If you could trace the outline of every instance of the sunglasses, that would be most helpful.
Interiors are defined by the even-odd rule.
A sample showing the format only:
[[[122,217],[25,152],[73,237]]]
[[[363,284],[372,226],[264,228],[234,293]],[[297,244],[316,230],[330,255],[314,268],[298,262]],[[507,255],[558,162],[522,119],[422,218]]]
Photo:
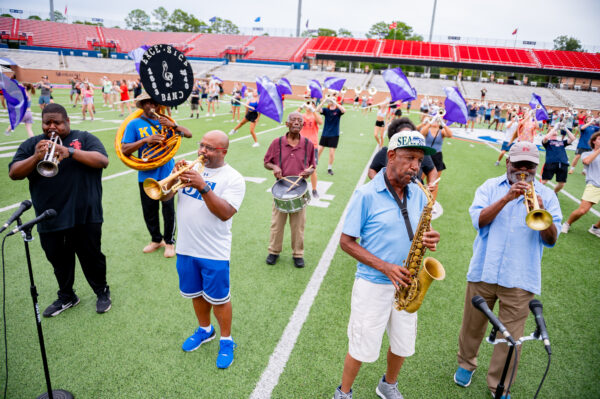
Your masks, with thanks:
[[[513,167],[519,169],[520,169],[524,167],[527,169],[531,170],[532,169],[536,169],[537,165],[536,163],[528,161],[519,161],[517,162],[512,162]]]

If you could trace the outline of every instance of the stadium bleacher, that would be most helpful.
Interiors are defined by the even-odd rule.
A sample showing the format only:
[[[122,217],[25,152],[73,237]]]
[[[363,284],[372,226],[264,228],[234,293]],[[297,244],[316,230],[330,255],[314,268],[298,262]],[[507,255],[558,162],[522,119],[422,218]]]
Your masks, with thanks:
[[[538,67],[534,58],[527,49],[508,48],[494,47],[455,45],[458,61],[469,63],[477,63],[503,65],[510,65],[532,67]]]
[[[326,54],[342,54],[368,56],[375,56],[379,45],[379,41],[375,39],[360,39],[348,38],[326,37],[318,37],[311,41],[307,48],[306,55],[309,56],[313,56],[317,53]]]
[[[381,57],[393,57],[415,59],[430,59],[448,61],[453,61],[452,49],[450,45],[446,44],[433,43],[398,40],[384,40],[384,44],[379,54]]]
[[[541,63],[542,67],[556,69],[580,70],[591,71],[600,71],[600,54],[596,53],[589,53],[566,51],[538,50],[533,50],[536,56]]]
[[[222,35],[204,34],[199,36],[189,43],[189,46],[193,48],[188,54],[189,56],[198,57],[221,58],[225,55],[226,51],[229,51],[235,54],[243,52],[245,46],[254,36],[234,35]]]
[[[306,38],[290,38],[280,37],[258,36],[250,44],[254,49],[246,59],[285,61],[291,60],[302,45],[310,39]]]
[[[290,70],[290,66],[278,66],[257,64],[235,63],[229,63],[214,70],[212,73],[221,79],[232,81],[245,81],[243,82],[254,81],[255,77],[267,75],[271,80],[277,80]]]
[[[179,48],[183,47],[187,40],[191,39],[195,35],[194,33],[180,32],[158,32],[136,31],[132,31],[115,28],[101,28],[106,43],[113,41],[118,44],[120,52],[128,53],[130,51],[145,44],[150,46],[156,44],[172,44]]]
[[[22,19],[19,25],[19,31],[31,35],[33,46],[60,48],[89,49],[88,44],[88,40],[94,39],[99,40],[95,26],[79,24],[67,24],[61,23]]]

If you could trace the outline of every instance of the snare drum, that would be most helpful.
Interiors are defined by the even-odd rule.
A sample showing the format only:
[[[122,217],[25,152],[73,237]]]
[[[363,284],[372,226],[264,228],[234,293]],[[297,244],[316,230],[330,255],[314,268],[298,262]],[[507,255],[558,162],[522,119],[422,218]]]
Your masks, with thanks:
[[[290,189],[292,182],[295,182],[298,178],[298,176],[288,176],[284,179],[280,179],[272,186],[271,191],[273,195],[275,207],[281,212],[286,213],[295,213],[301,211],[311,199],[306,180],[301,179]]]

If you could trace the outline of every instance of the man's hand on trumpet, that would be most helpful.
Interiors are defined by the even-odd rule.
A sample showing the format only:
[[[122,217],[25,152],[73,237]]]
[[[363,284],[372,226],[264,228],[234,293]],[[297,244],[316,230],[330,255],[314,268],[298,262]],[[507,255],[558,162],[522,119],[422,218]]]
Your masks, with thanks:
[[[199,191],[203,190],[207,184],[204,180],[201,174],[194,170],[186,170],[179,176],[179,180],[183,183],[183,187],[192,187]]]

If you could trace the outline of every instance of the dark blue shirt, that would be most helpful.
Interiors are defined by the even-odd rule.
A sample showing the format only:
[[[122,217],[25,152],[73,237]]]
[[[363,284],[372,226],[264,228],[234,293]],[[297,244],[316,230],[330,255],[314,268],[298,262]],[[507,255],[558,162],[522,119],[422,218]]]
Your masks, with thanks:
[[[595,125],[591,125],[582,130],[577,147],[578,148],[591,149],[590,144],[589,146],[589,141],[592,135],[599,130],[600,130],[600,127],[599,127]]]
[[[568,140],[564,139],[565,140],[549,140],[542,144],[546,150],[546,163],[568,163],[568,157],[565,148],[568,144]]]
[[[341,117],[343,114],[340,109],[336,108],[332,110],[328,108],[324,108],[321,110],[321,114],[324,115],[324,125],[322,133],[322,137],[334,137],[339,136],[339,126]]]

